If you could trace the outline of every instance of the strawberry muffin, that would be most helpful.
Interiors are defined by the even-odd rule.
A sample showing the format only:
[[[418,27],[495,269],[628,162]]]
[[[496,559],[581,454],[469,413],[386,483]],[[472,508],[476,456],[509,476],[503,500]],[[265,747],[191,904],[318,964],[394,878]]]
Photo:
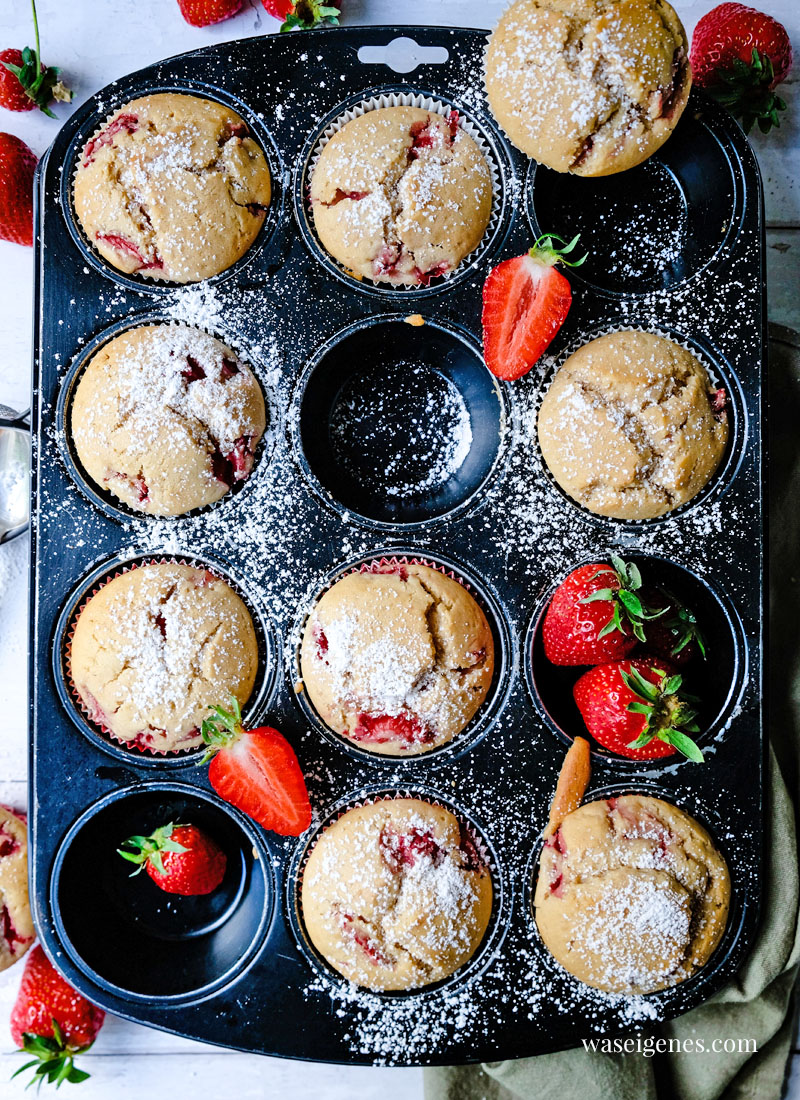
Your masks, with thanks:
[[[114,267],[127,274],[140,273],[154,279],[190,283],[209,278],[229,268],[247,251],[259,232],[271,199],[270,172],[263,152],[250,136],[245,122],[228,106],[192,95],[161,93],[138,98],[120,107],[83,148],[74,181],[74,209],[83,231],[100,254]]]
[[[379,282],[420,286],[453,270],[478,245],[488,225],[492,207],[492,181],[489,166],[474,140],[459,125],[456,111],[447,117],[420,108],[400,106],[371,110],[345,124],[324,146],[311,176],[310,197],[315,228],[323,246],[349,273]]]
[[[242,600],[225,581],[206,570],[176,563],[146,564],[115,576],[89,598],[77,617],[68,657],[69,673],[86,712],[116,740],[132,748],[162,753],[196,748],[202,744],[200,728],[210,705],[233,694],[241,705],[251,696],[258,667],[258,645],[251,617]]]
[[[352,572],[338,581],[319,599],[306,624],[301,649],[302,686],[326,725],[370,752],[398,756],[418,755],[444,744],[463,731],[487,696],[495,665],[492,633],[484,613],[463,585],[431,567],[410,563],[387,566],[385,571]]]
[[[713,386],[703,365],[685,348],[658,334],[629,330],[604,335],[582,346],[563,363],[544,397],[538,417],[538,439],[544,459],[559,486],[578,503],[599,515],[625,520],[646,520],[669,512],[696,497],[716,471],[725,451],[728,435],[725,391]]]
[[[640,795],[626,795],[587,803],[567,814],[546,839],[540,862],[534,902],[536,922],[543,941],[561,966],[584,983],[607,992],[636,995],[649,993],[681,983],[701,969],[711,957],[726,928],[730,897],[730,881],[727,867],[708,833],[685,812],[659,799]]]
[[[667,0],[518,0],[504,14],[491,37],[486,58],[485,81],[491,111],[514,144],[527,155],[557,171],[600,177],[625,170],[643,162],[667,140],[686,106],[691,85],[687,37],[680,20]]]
[[[490,873],[468,833],[450,811],[415,798],[385,799],[349,810],[321,834],[312,850],[302,878],[301,899],[305,927],[313,944],[328,962],[349,981],[376,991],[412,990],[445,979],[471,958],[484,937],[491,916],[493,891]]]
[[[25,816],[0,804],[0,971],[9,967],[28,951],[35,938],[35,932],[30,911],[28,889],[27,830]]]
[[[265,405],[259,384],[249,368],[228,346],[199,330],[181,325],[147,325],[125,332],[104,345],[93,357],[79,379],[72,402],[70,427],[77,454],[86,472],[98,486],[105,488],[134,510],[154,515],[173,516],[213,503],[248,476],[266,424]]]

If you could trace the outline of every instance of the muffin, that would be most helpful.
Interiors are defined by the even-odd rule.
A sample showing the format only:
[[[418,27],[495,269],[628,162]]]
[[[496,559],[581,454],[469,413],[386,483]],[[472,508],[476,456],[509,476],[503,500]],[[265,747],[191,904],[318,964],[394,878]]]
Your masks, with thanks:
[[[730,897],[730,881],[727,867],[707,832],[685,812],[659,799],[640,795],[626,795],[585,804],[564,816],[559,828],[548,837],[542,852],[534,900],[536,921],[544,942],[559,964],[584,983],[610,993],[645,994],[679,984],[706,964],[725,931]]]
[[[325,144],[311,175],[310,194],[314,225],[322,245],[339,263],[356,276],[393,284],[424,285],[454,269],[478,245],[489,223],[492,206],[492,181],[489,166],[474,140],[458,126],[457,112],[445,116],[419,108],[402,106],[371,110],[347,123]]]
[[[27,829],[24,816],[0,804],[0,971],[9,967],[27,952],[36,937],[30,910],[28,888]]]
[[[241,706],[248,700],[254,686],[258,664],[257,642],[252,620],[242,600],[225,581],[206,570],[176,563],[146,564],[115,576],[89,598],[77,617],[68,657],[69,671],[76,691],[90,718],[125,746],[162,753],[197,748],[202,742],[200,727],[210,705],[223,704],[234,694]]]
[[[101,255],[114,267],[127,274],[140,273],[154,279],[188,283],[206,279],[229,268],[249,249],[262,225],[271,197],[270,172],[263,152],[248,133],[248,127],[235,111],[222,104],[187,94],[159,93],[136,99],[119,108],[83,148],[74,181],[74,209],[83,231]]]
[[[376,991],[409,990],[443,980],[473,957],[486,931],[492,910],[492,885],[490,873],[469,835],[450,811],[415,798],[388,799],[351,809],[321,834],[310,854],[302,879],[301,900],[305,926],[312,943],[328,962],[349,981]]]
[[[387,571],[352,572],[335,583],[318,601],[306,624],[301,649],[301,672],[304,689],[325,724],[372,753],[401,756],[423,753],[449,741],[467,725],[485,698],[493,676],[494,652],[492,633],[483,611],[463,585],[433,568],[410,563],[385,566]]]
[[[641,520],[660,516],[690,501],[708,483],[723,457],[728,436],[725,390],[715,389],[701,363],[687,349],[659,335],[637,331],[619,331],[602,336],[582,346],[562,364],[545,396],[538,416],[538,436],[543,458],[560,487],[574,500],[599,515],[628,520]]]
[[[173,516],[219,501],[235,483],[245,480],[252,469],[254,454],[266,426],[265,406],[260,387],[248,366],[227,346],[202,331],[182,325],[148,325],[129,330],[111,340],[95,354],[81,376],[72,401],[70,427],[77,454],[86,472],[98,486],[107,489],[132,509],[154,515]]]
[[[665,143],[686,106],[691,85],[687,37],[680,20],[667,0],[518,0],[504,14],[489,41],[484,78],[491,111],[512,142],[527,155],[557,171],[589,176],[603,176],[626,170],[644,161]]]

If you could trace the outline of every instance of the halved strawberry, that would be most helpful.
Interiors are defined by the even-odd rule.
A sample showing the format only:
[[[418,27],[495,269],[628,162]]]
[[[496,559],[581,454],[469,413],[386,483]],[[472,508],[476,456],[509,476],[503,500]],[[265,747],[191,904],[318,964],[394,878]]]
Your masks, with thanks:
[[[668,663],[658,659],[636,658],[607,663],[590,669],[579,678],[573,689],[575,701],[592,736],[607,749],[624,756],[639,759],[652,759],[673,754],[677,749],[694,762],[703,762],[703,754],[688,734],[698,732],[697,712],[692,706],[697,700],[681,690],[682,678]]]
[[[298,836],[309,827],[312,813],[305,782],[294,751],[280,732],[270,727],[261,727],[248,731],[242,727],[239,702],[231,695],[230,711],[218,706],[209,707],[215,717],[203,720],[201,731],[203,739],[209,748],[202,762],[210,760],[209,780],[220,797],[244,812],[265,828],[283,835]]]
[[[484,356],[487,367],[496,376],[504,380],[516,380],[528,372],[544,352],[560,329],[570,308],[572,296],[569,281],[553,266],[559,262],[577,268],[587,257],[571,262],[564,257],[576,247],[578,236],[568,243],[551,233],[538,238],[528,253],[502,262],[490,272],[484,284],[482,317]]]

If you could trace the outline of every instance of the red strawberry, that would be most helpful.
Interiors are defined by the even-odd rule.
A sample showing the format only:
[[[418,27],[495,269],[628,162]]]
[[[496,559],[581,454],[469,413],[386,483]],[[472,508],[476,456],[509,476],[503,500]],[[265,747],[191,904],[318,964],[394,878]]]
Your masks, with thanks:
[[[89,1050],[103,1023],[105,1013],[72,988],[53,967],[40,946],[36,945],[28,954],[18,994],[11,1015],[11,1035],[17,1046],[34,1058],[16,1071],[15,1076],[35,1066],[33,1080],[40,1084],[44,1079],[59,1086],[62,1081],[78,1083],[90,1075],[73,1065],[73,1055]]]
[[[792,64],[792,48],[786,29],[772,17],[740,3],[723,3],[701,18],[694,31],[690,54],[694,83],[704,88],[737,117],[741,118],[743,127],[747,133],[756,121],[764,134],[779,124],[779,112],[785,110],[786,104],[773,90],[787,77]]]
[[[243,0],[178,0],[179,9],[185,21],[195,27],[204,27],[221,22],[236,15],[241,9]]]
[[[567,245],[560,237],[550,234],[539,237],[528,253],[502,262],[490,272],[484,284],[482,317],[484,356],[487,367],[496,376],[505,380],[516,380],[528,372],[545,351],[562,326],[570,307],[572,295],[569,282],[554,266],[558,261],[574,268],[584,262],[585,258],[572,262],[563,258],[577,245],[577,236]],[[560,249],[555,246],[554,241],[560,242]]]
[[[170,823],[157,829],[149,836],[133,836],[124,841],[118,852],[123,858],[138,865],[133,875],[138,874],[144,868],[151,879],[165,892],[188,896],[208,894],[217,888],[224,878],[227,861],[225,853],[214,840],[194,825],[176,825]]]
[[[6,133],[0,133],[0,238],[22,245],[33,245],[33,177],[37,159],[31,149],[16,136]]]
[[[55,117],[48,105],[54,100],[69,102],[73,94],[59,79],[59,68],[42,66],[39,50],[39,32],[35,1],[32,0],[33,17],[36,46],[36,50],[26,47],[21,51],[17,49],[6,49],[0,52],[0,105],[12,111],[27,111],[37,107],[51,118]]]
[[[697,702],[694,697],[680,691],[682,679],[667,662],[652,658],[635,658],[600,665],[585,672],[576,683],[573,690],[575,701],[592,736],[604,747],[620,755],[636,759],[653,759],[673,754],[676,749],[695,762],[703,762],[703,755],[687,733],[698,733],[699,727],[695,720],[697,712],[687,704]]]
[[[316,0],[262,0],[263,6],[270,15],[282,22],[281,31],[287,31],[294,28],[307,29],[322,25],[337,25],[340,15],[341,0],[331,0],[327,3]]]
[[[556,589],[546,611],[542,631],[545,653],[550,662],[560,666],[603,663],[624,657],[641,641],[645,641],[644,622],[660,615],[660,611],[650,612],[637,593],[643,583],[637,566],[612,555],[611,564],[599,563],[584,565],[573,571]]]
[[[210,707],[215,716],[202,722],[202,736],[209,748],[203,761],[210,759],[209,780],[221,797],[247,814],[265,828],[283,835],[298,836],[309,827],[312,812],[304,780],[295,753],[281,733],[271,727],[262,727],[249,731],[243,729],[238,701],[231,696],[230,711],[217,706]]]

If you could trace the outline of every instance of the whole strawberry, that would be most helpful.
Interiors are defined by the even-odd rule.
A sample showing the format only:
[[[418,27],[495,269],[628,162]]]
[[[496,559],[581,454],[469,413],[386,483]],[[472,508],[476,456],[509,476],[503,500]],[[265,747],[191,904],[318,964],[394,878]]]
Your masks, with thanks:
[[[680,667],[687,665],[699,657],[706,659],[707,647],[705,639],[700,629],[694,612],[662,592],[660,596],[661,600],[669,605],[663,616],[647,626],[647,649],[650,654],[663,658]]]
[[[46,1081],[59,1085],[64,1081],[76,1083],[86,1079],[90,1075],[74,1066],[74,1055],[87,1051],[91,1047],[103,1023],[105,1013],[72,988],[53,967],[40,946],[36,945],[28,955],[17,997],[11,1013],[11,1035],[16,1045],[33,1058],[15,1072],[14,1076],[34,1068],[32,1083]]]
[[[772,17],[740,3],[723,3],[701,18],[694,31],[690,54],[694,83],[704,88],[736,117],[741,119],[744,130],[748,133],[756,121],[764,134],[779,124],[779,112],[785,110],[786,104],[773,90],[787,77],[792,64],[792,48],[786,29]]]
[[[546,611],[542,632],[545,654],[551,663],[561,666],[596,664],[619,659],[630,653],[637,644],[645,640],[644,625],[647,620],[657,618],[663,611],[652,611],[643,603],[639,593],[642,583],[640,571],[634,563],[625,563],[620,557],[611,555],[611,563],[594,563],[582,566],[572,572],[556,589]]]
[[[340,17],[341,0],[331,0],[327,3],[316,0],[261,0],[265,9],[271,16],[282,21],[281,32],[288,31],[294,28],[309,29],[324,25],[337,25]]]
[[[133,876],[145,869],[150,878],[165,892],[188,896],[208,894],[215,890],[224,879],[228,859],[216,841],[194,825],[177,825],[170,823],[157,829],[149,836],[132,836],[123,842],[118,852],[124,859],[138,865]]]
[[[218,23],[234,16],[241,10],[243,0],[178,0],[179,9],[185,21],[195,27],[204,27]]]
[[[0,51],[0,106],[13,111],[26,111],[38,108],[51,118],[55,117],[48,105],[54,100],[69,102],[73,94],[59,79],[59,68],[42,66],[40,55],[38,22],[35,4],[32,0],[33,18],[36,43],[36,49],[26,47],[22,50],[10,48]]]
[[[16,136],[6,133],[0,133],[0,238],[19,244],[30,246],[33,242],[33,179],[37,158],[30,148]]]
[[[671,755],[677,750],[694,762],[703,762],[703,755],[688,734],[699,732],[694,705],[698,700],[682,691],[682,678],[668,663],[656,658],[636,658],[607,663],[588,670],[577,681],[573,690],[574,698],[590,734],[604,747],[623,756],[636,759],[654,759]]]

